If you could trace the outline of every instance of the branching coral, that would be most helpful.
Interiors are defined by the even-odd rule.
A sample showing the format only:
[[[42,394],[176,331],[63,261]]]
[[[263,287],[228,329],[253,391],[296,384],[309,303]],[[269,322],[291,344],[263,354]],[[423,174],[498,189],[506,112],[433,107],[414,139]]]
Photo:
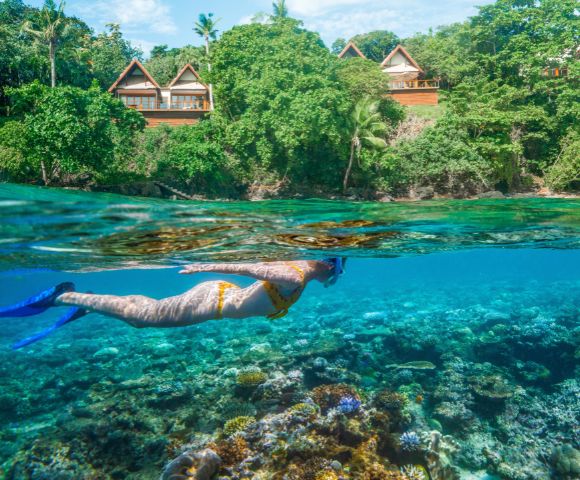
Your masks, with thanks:
[[[233,465],[242,461],[249,453],[248,445],[245,439],[240,436],[234,436],[216,443],[211,443],[207,447],[215,451],[222,460],[223,464],[227,466]]]
[[[338,404],[337,409],[340,413],[348,415],[356,412],[360,409],[361,405],[361,401],[358,399],[351,396],[346,396],[340,399]]]
[[[419,465],[407,465],[401,468],[401,472],[407,480],[426,480],[429,478],[426,470],[423,466]]]
[[[385,410],[391,412],[400,412],[408,403],[408,398],[401,394],[388,390],[384,390],[376,394],[373,400],[373,405],[377,408],[381,410]]]
[[[241,432],[257,420],[253,417],[247,416],[241,416],[227,421],[224,426],[223,431],[224,436],[228,437]]]
[[[292,416],[302,417],[306,419],[310,419],[316,416],[318,412],[318,410],[316,406],[310,403],[299,403],[294,405],[287,410]]]
[[[265,383],[268,377],[264,372],[257,370],[249,370],[247,371],[242,371],[237,374],[236,379],[237,384],[242,387],[254,387]]]
[[[402,434],[400,438],[401,449],[405,451],[410,452],[416,451],[420,449],[421,443],[419,436],[413,431],[409,431]]]

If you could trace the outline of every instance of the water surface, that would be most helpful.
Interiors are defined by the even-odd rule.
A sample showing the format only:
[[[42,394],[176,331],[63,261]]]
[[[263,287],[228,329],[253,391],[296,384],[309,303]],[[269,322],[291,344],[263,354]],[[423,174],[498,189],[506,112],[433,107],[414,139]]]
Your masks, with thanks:
[[[216,275],[179,276],[178,265],[195,261],[242,261],[349,255],[348,271],[332,289],[312,284],[287,317],[273,322],[258,318],[216,322],[173,330],[135,330],[116,320],[93,315],[67,326],[42,342],[13,353],[8,345],[49,325],[60,312],[56,309],[38,317],[2,321],[0,333],[0,466],[0,477],[46,479],[157,479],[164,464],[188,446],[198,449],[217,435],[227,419],[244,412],[264,421],[309,398],[314,387],[344,383],[359,390],[365,414],[371,415],[374,397],[386,389],[409,398],[405,422],[391,428],[393,439],[410,430],[423,435],[438,429],[458,446],[450,459],[463,478],[483,478],[487,474],[506,479],[564,478],[551,452],[579,447],[580,390],[578,383],[580,288],[580,202],[576,200],[534,199],[462,201],[381,204],[316,201],[229,202],[178,202],[0,185],[0,305],[11,303],[63,280],[74,281],[79,290],[122,295],[141,294],[157,298],[177,294]],[[240,393],[234,372],[250,367],[267,373],[268,381],[250,394]],[[380,460],[397,469],[409,463],[423,464],[422,456],[384,450]],[[410,362],[431,362],[435,368],[423,370],[392,367]],[[288,464],[305,463],[309,458],[288,456]],[[268,454],[255,451],[265,459],[262,470],[269,471]],[[231,281],[246,285],[249,280],[233,277]]]

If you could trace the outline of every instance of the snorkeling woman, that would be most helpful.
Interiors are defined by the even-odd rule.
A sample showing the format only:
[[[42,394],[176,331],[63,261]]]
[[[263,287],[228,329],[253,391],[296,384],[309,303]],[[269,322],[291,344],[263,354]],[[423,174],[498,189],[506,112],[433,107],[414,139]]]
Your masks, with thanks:
[[[185,266],[179,273],[190,274],[205,272],[246,276],[258,280],[246,288],[224,281],[210,281],[202,283],[180,295],[159,300],[137,295],[127,296],[102,295],[76,292],[73,283],[65,282],[20,303],[0,309],[0,317],[25,317],[39,314],[54,306],[72,306],[52,327],[12,345],[12,349],[18,349],[42,339],[58,328],[91,313],[97,313],[119,319],[137,328],[164,328],[181,327],[224,318],[237,319],[262,316],[272,319],[280,318],[286,315],[290,307],[299,299],[307,284],[314,279],[328,286],[333,285],[344,272],[345,258],[334,257],[319,261],[266,262],[253,264],[237,263],[216,264],[202,263]]]

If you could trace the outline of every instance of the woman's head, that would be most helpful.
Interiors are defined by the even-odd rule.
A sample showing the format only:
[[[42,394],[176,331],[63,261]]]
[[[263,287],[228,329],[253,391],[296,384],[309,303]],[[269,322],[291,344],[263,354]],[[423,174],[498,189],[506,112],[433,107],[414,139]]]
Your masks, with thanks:
[[[323,260],[326,263],[332,267],[329,273],[329,277],[324,281],[324,286],[327,287],[335,284],[340,276],[345,272],[345,268],[347,257],[330,257]]]

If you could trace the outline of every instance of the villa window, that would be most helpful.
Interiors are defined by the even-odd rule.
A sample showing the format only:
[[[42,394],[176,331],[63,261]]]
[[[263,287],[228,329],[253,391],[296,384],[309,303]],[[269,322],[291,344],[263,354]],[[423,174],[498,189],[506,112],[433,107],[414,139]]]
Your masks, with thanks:
[[[175,109],[198,110],[203,109],[203,102],[202,97],[194,95],[173,95],[172,97],[171,108]]]
[[[128,95],[124,95],[120,98],[127,107],[132,108],[139,110],[155,109],[155,96],[148,96]]]

